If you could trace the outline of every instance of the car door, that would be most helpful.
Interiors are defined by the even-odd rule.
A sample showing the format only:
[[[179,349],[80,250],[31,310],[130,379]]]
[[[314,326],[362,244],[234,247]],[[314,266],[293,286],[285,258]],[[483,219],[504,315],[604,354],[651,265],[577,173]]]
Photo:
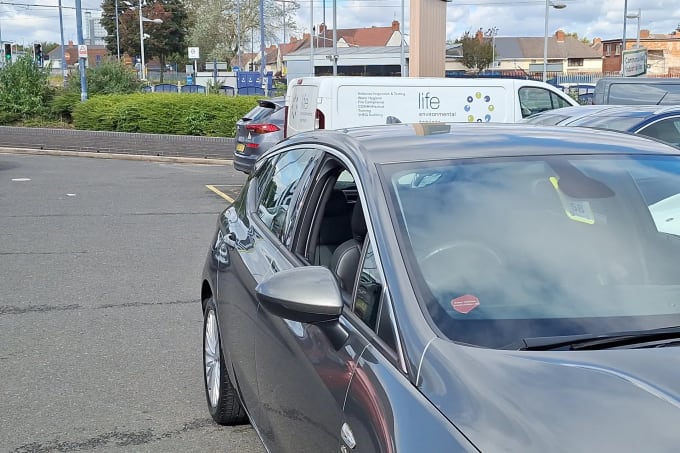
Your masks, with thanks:
[[[310,150],[299,150],[295,152],[276,154],[265,160],[243,189],[248,192],[224,213],[222,239],[228,254],[228,266],[223,266],[218,273],[217,282],[218,313],[223,349],[227,352],[241,397],[252,421],[256,424],[260,416],[259,394],[257,388],[257,370],[255,344],[258,304],[254,291],[255,286],[273,272],[290,267],[290,263],[281,257],[276,245],[272,244],[272,237],[282,237],[287,230],[287,211],[291,204],[297,183],[313,163],[315,153]]]
[[[258,328],[256,343],[259,393],[262,412],[266,427],[260,426],[260,433],[266,446],[278,452],[318,452],[335,451],[340,448],[344,418],[342,410],[347,389],[358,359],[367,344],[365,337],[352,328],[350,321],[343,317],[336,323],[304,323],[281,318],[261,308],[258,314]],[[316,183],[310,187],[305,201],[306,215],[316,209],[326,190],[340,190],[331,186],[328,179],[321,175],[315,179]],[[301,263],[308,264],[313,262],[313,253],[307,246],[298,244],[308,239],[301,239],[288,251],[308,250],[308,255],[301,257]],[[300,218],[299,228],[314,229],[309,224],[309,217],[305,215]],[[322,209],[317,209],[310,224],[320,221],[319,216]]]

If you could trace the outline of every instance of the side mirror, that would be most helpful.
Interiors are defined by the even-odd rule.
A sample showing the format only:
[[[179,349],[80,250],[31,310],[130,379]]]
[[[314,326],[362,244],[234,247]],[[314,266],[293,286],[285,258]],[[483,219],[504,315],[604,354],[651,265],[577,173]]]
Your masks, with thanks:
[[[333,274],[328,268],[319,266],[305,266],[279,272],[262,281],[255,289],[259,302],[270,312],[280,317],[299,322],[313,323],[337,320],[342,312],[343,302],[338,282]]]

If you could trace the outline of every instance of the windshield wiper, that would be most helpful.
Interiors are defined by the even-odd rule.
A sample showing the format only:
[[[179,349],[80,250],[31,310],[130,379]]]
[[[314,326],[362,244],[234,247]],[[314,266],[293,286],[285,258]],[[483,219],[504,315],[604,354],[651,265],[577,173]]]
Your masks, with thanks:
[[[645,344],[646,343],[680,339],[680,326],[671,326],[662,328],[646,330],[620,332],[616,332],[605,334],[592,334],[565,336],[525,338],[521,340],[518,346],[516,342],[514,349],[532,351],[565,350],[596,350]]]

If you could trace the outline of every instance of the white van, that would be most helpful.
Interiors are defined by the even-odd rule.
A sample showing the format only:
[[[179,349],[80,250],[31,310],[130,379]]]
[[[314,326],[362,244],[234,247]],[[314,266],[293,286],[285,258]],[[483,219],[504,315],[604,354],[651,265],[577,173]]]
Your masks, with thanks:
[[[290,80],[287,90],[285,104],[287,110],[284,130],[286,136],[317,128],[334,129],[399,122],[406,123],[441,122],[491,122],[514,123],[532,114],[551,109],[577,105],[576,101],[560,90],[546,83],[521,79],[481,78],[423,78],[326,76],[328,77],[304,77]]]

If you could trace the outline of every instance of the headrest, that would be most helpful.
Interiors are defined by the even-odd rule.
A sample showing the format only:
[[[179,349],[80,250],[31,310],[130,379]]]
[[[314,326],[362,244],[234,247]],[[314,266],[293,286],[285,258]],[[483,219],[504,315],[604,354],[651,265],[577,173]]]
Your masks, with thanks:
[[[360,200],[358,200],[355,204],[353,209],[351,222],[352,232],[356,241],[362,242],[365,237],[367,233],[367,227],[366,225],[362,207]]]
[[[346,198],[344,194],[341,190],[337,189],[333,189],[326,204],[324,212],[324,217],[344,215],[348,213],[349,206],[347,202]]]

